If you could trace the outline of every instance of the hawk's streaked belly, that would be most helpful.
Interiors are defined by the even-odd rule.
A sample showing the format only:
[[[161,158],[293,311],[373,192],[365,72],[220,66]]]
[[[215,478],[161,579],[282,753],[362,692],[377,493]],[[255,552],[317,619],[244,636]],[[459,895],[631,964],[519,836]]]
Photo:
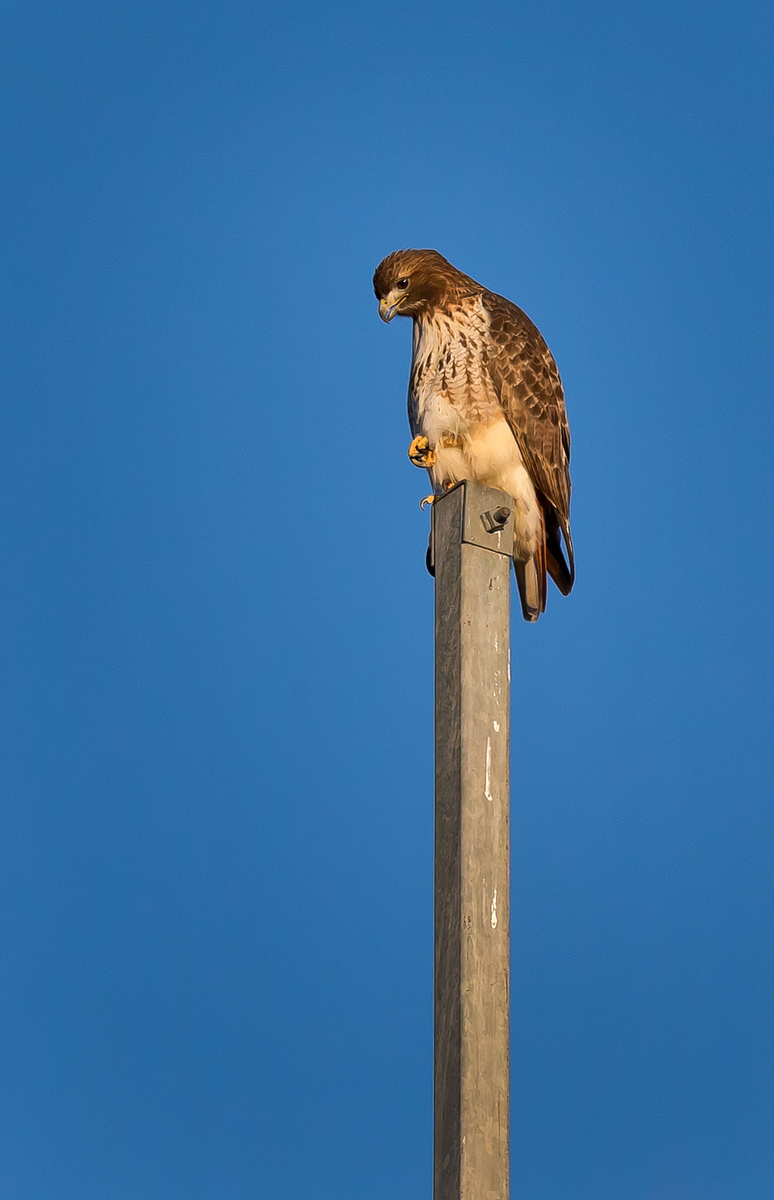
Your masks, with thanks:
[[[488,334],[488,317],[478,295],[465,302],[452,321],[443,313],[432,319],[416,320],[409,390],[409,417],[413,434],[426,436],[437,457],[429,472],[435,493],[441,493],[446,485],[467,479],[504,490],[514,498],[514,554],[524,562],[535,553],[540,525],[540,512],[535,490],[486,368],[484,356]],[[443,445],[454,438],[456,445]]]

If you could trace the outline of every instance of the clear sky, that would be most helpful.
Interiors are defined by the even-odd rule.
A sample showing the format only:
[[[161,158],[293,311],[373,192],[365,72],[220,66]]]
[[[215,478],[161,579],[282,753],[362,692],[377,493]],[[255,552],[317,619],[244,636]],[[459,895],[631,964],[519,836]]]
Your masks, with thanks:
[[[774,1193],[774,813],[772,809],[772,118],[770,9],[750,0],[504,3],[249,3],[244,0],[6,0],[0,20],[4,126],[1,664],[3,698],[0,857],[0,1197],[18,1200],[427,1200],[431,1183],[432,935],[432,583],[424,569],[426,480],[406,459],[409,323],[380,324],[370,284],[375,263],[398,246],[429,246],[526,309],[546,336],[563,374],[573,435],[573,523],[579,574],[570,600],[552,590],[544,619],[513,625],[513,1194],[521,1200],[770,1200]]]

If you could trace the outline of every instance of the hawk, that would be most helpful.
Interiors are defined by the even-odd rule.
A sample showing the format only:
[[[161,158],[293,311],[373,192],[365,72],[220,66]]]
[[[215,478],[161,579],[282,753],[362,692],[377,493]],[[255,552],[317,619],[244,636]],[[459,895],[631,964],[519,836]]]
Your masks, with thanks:
[[[412,463],[428,471],[434,493],[425,499],[430,502],[459,481],[471,480],[506,491],[514,500],[514,566],[524,618],[533,623],[546,608],[547,573],[564,596],[572,590],[575,572],[569,521],[570,493],[570,435],[561,380],[553,357],[538,329],[521,309],[464,274],[433,249],[394,251],[379,264],[372,280],[381,318],[388,323],[396,314],[413,318],[413,345],[407,402],[412,440],[408,453]]]

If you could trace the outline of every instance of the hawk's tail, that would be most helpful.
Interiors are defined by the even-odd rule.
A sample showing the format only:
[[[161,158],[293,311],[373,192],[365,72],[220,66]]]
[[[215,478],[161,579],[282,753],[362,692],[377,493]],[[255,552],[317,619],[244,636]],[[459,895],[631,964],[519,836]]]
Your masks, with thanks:
[[[540,592],[540,579],[536,559],[534,557],[526,562],[522,562],[513,559],[514,570],[521,602],[522,612],[524,619],[529,622],[536,622],[540,615],[545,609],[545,592]]]
[[[513,558],[515,576],[519,592],[523,616],[526,621],[533,623],[537,621],[541,613],[545,611],[547,587],[547,568],[548,564],[545,520],[541,508],[541,521],[536,552],[526,563]]]
[[[569,566],[562,547],[559,521],[555,509],[549,506],[543,508],[544,516],[545,544],[547,570],[557,587],[563,595],[567,596],[572,589],[574,581],[574,565],[573,550],[568,527],[563,530],[569,556]]]

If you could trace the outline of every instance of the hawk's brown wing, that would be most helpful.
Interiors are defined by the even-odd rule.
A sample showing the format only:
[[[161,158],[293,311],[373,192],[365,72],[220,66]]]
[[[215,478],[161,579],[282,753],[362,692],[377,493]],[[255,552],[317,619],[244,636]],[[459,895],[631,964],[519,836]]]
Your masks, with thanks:
[[[481,298],[490,315],[491,332],[489,372],[533,483],[543,500],[550,573],[562,592],[569,592],[574,581],[574,555],[569,522],[571,483],[569,470],[570,436],[561,381],[554,359],[540,332],[521,309],[496,293],[484,292]],[[564,567],[556,522],[563,534],[569,558],[569,571]],[[558,578],[551,566],[551,557],[556,558],[559,553]]]

